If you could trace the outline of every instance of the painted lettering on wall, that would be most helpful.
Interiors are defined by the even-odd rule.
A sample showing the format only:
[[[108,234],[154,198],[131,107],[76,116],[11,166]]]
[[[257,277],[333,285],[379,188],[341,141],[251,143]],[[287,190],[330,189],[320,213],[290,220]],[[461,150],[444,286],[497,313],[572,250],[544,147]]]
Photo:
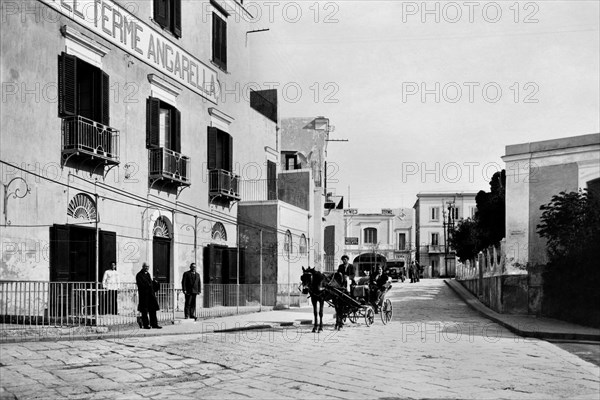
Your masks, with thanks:
[[[212,102],[217,103],[218,89],[217,80],[217,73],[188,52],[176,45],[150,26],[110,0],[39,0],[93,32],[148,64]]]

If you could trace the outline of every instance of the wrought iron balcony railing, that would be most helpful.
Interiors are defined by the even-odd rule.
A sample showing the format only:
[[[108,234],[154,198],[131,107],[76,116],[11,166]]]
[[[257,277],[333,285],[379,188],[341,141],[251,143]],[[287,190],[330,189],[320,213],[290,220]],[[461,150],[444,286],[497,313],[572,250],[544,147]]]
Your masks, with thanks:
[[[155,148],[149,150],[149,178],[155,180],[170,180],[174,183],[180,186],[187,186],[191,184],[191,162],[190,158],[172,150],[165,148]]]
[[[97,158],[108,164],[119,164],[119,131],[111,127],[102,124],[81,116],[62,118],[62,153],[65,158],[74,155],[83,156],[87,158]]]
[[[209,178],[209,195],[214,196],[222,196],[239,201],[241,198],[239,191],[239,176],[225,170],[218,169],[208,170]]]

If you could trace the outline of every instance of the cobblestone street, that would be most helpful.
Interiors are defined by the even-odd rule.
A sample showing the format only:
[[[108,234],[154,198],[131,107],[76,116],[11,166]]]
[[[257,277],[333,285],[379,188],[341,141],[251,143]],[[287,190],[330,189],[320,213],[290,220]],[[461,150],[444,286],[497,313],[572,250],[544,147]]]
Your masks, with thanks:
[[[115,340],[68,341],[3,344],[0,357],[3,398],[36,398],[357,398],[538,398],[598,398],[600,385],[599,368],[546,341],[522,338],[483,318],[469,308],[440,280],[423,280],[417,284],[398,283],[390,293],[394,309],[394,319],[389,325],[383,325],[378,315],[372,327],[366,327],[362,319],[339,332],[334,332],[332,315],[326,315],[326,330],[320,334],[311,334],[309,325],[220,333],[202,333],[203,325],[197,322],[198,334],[139,338],[131,335]]]

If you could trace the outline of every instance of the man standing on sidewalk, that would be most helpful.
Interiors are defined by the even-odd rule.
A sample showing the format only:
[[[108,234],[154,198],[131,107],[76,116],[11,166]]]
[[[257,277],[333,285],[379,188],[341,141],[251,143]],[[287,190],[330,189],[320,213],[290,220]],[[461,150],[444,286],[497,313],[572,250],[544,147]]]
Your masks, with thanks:
[[[141,271],[138,272],[136,276],[136,282],[138,289],[139,301],[138,310],[141,314],[143,329],[159,329],[163,328],[158,325],[156,312],[159,310],[159,305],[155,295],[155,285],[148,271],[149,271],[150,266],[144,261]]]
[[[196,298],[197,294],[201,293],[201,282],[200,275],[196,271],[196,264],[191,262],[190,266],[190,270],[183,274],[182,284],[182,288],[185,298],[184,315],[186,319],[191,318],[196,319],[195,313],[196,311]]]

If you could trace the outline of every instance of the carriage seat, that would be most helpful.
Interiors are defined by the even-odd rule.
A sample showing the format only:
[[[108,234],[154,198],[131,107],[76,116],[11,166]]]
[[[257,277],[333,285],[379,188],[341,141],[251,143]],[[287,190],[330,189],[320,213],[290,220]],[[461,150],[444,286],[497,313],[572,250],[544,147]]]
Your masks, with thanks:
[[[365,298],[368,296],[369,290],[369,285],[354,285],[352,291],[352,296],[356,298]]]

